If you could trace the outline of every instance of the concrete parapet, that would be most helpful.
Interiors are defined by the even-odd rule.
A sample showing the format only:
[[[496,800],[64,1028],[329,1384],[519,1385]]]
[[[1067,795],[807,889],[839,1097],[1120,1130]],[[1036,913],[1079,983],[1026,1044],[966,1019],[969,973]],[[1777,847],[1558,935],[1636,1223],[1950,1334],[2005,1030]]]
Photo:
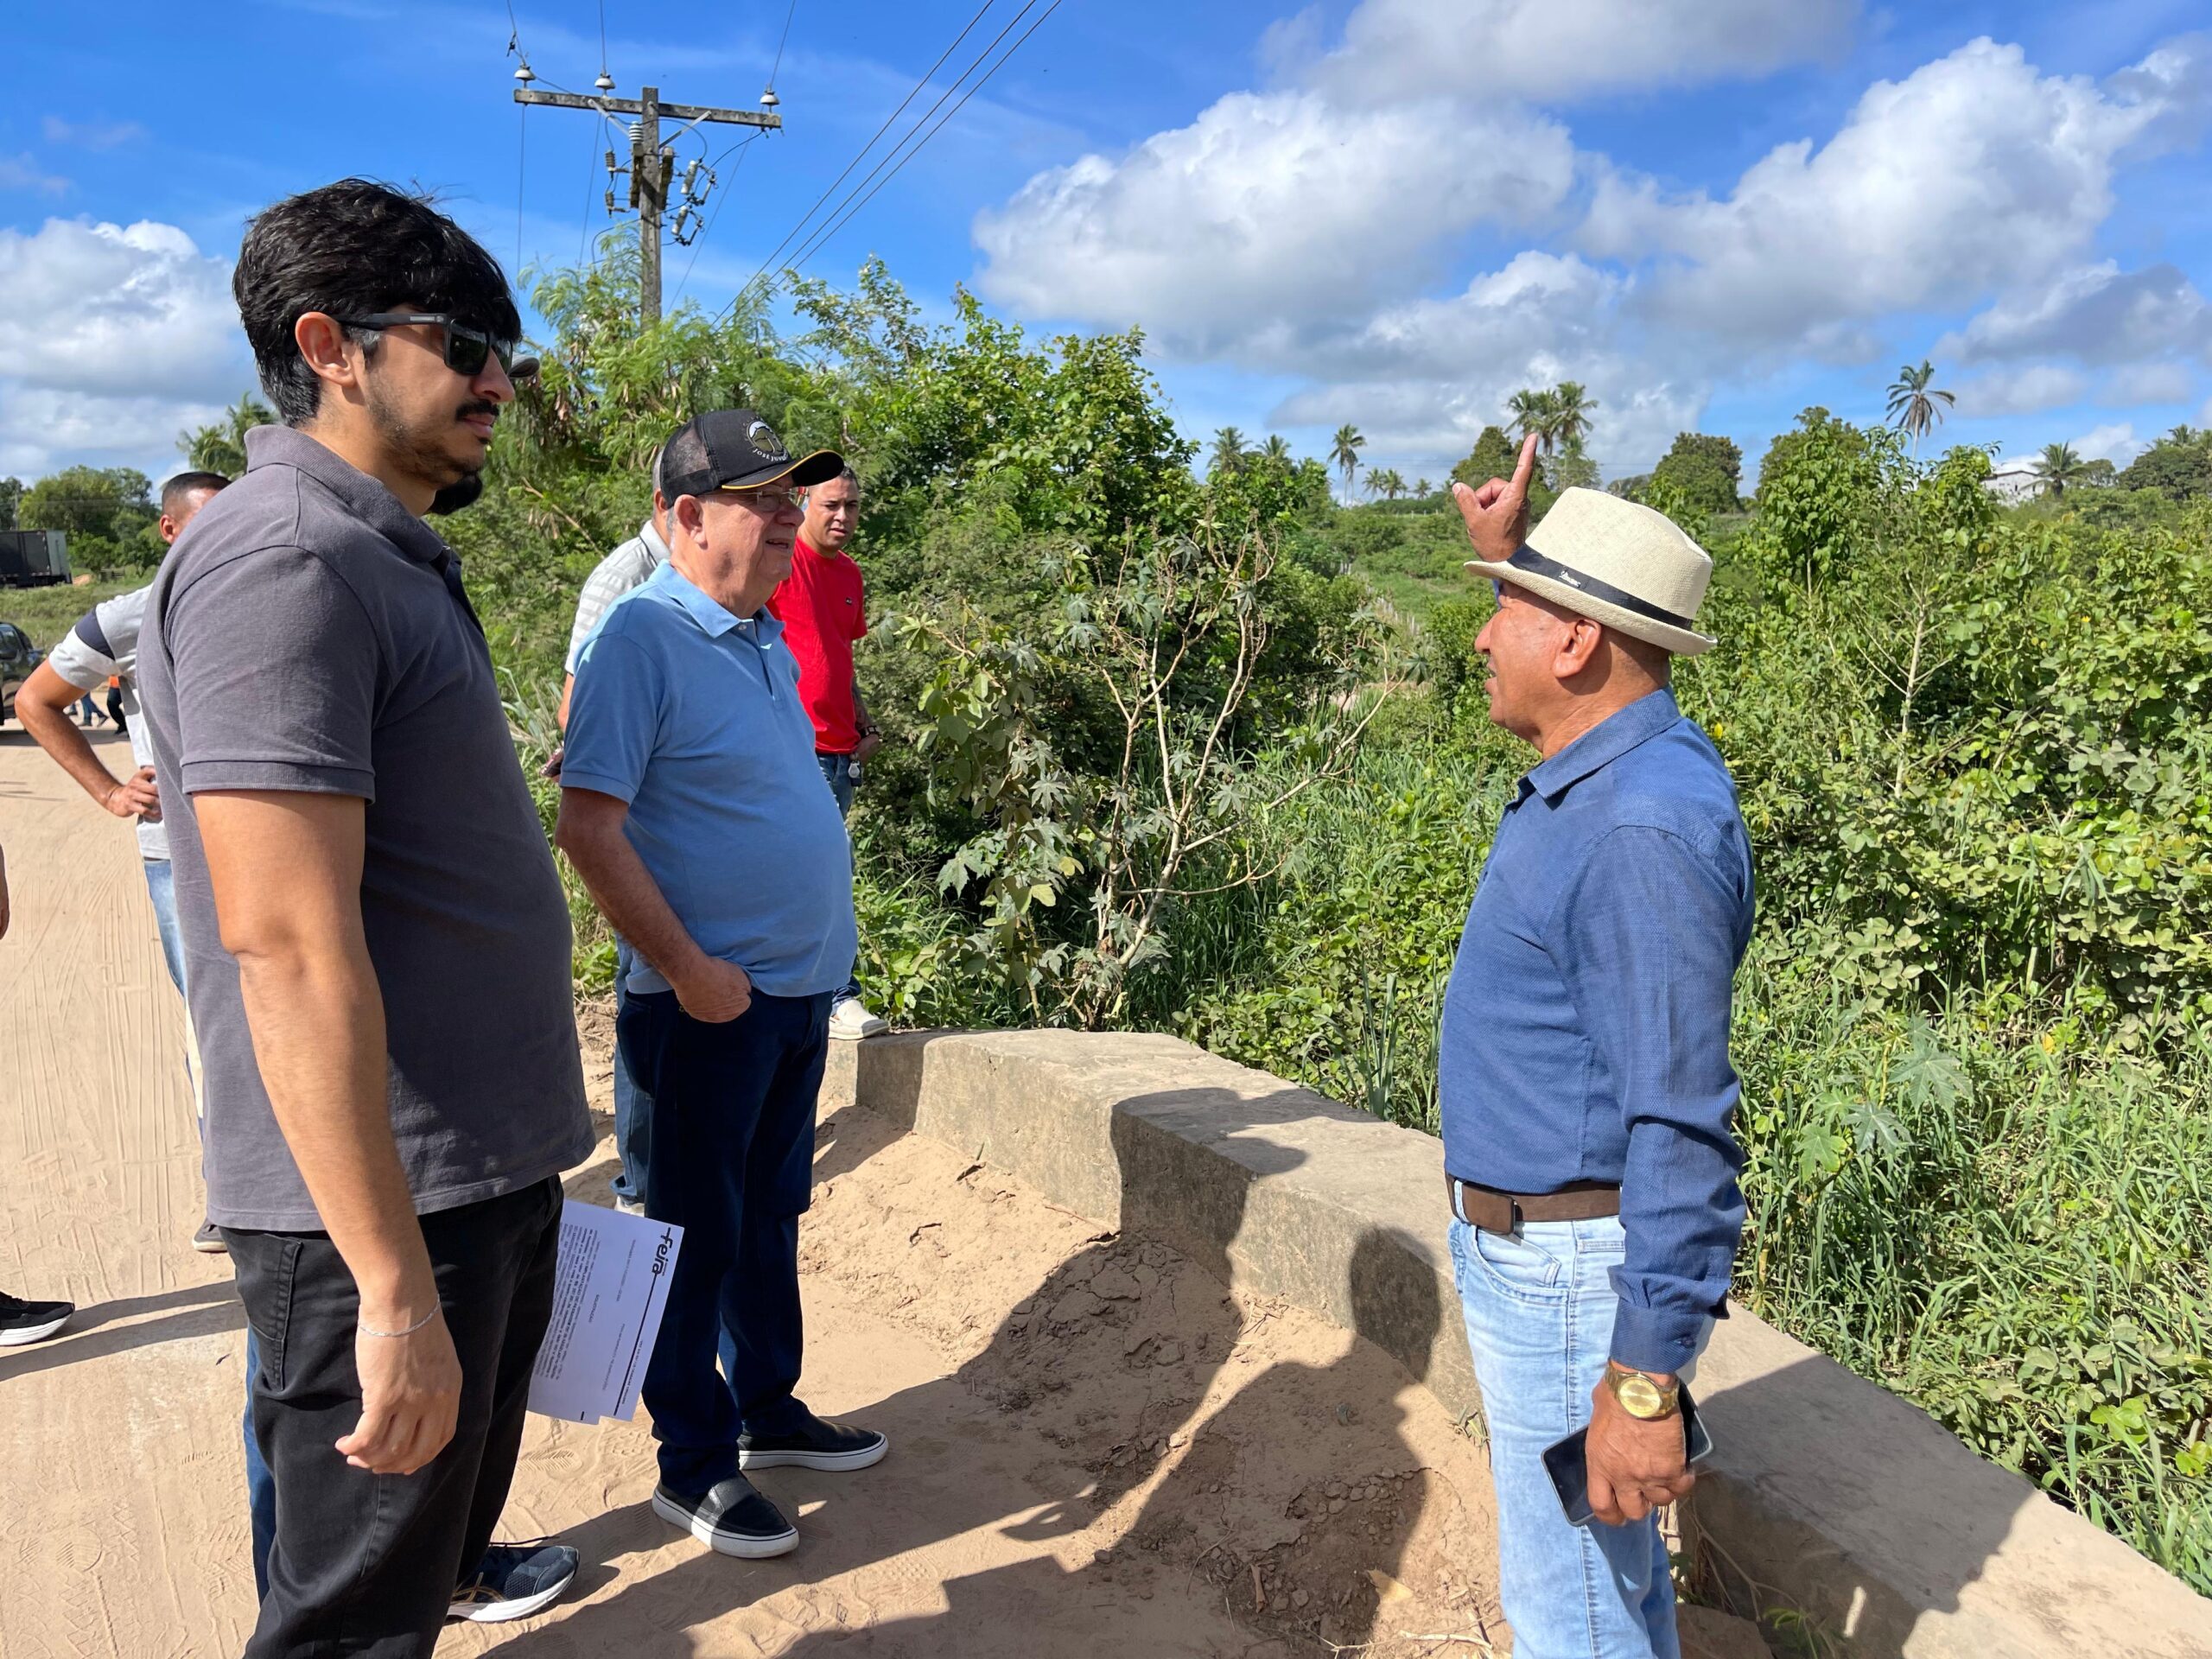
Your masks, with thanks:
[[[1109,1227],[1159,1236],[1210,1265],[1228,1282],[1297,1304],[1358,1332],[1394,1357],[1458,1415],[1480,1409],[1449,1267],[1440,1142],[1163,1035],[1027,1032],[904,1034],[833,1046],[824,1100],[851,1100],[1019,1176],[1052,1202]],[[1982,1460],[1917,1408],[1738,1309],[1719,1328],[1700,1364],[1697,1391],[1718,1448],[1687,1520],[1702,1563],[1745,1613],[1802,1612],[1858,1656],[1918,1659],[2212,1659],[2212,1604],[2019,1478]]]

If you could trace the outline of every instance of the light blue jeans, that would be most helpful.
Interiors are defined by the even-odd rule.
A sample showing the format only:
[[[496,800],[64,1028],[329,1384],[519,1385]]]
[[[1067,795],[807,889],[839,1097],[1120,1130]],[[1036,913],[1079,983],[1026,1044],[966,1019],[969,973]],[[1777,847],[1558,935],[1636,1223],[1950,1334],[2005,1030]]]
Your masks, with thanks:
[[[1592,1395],[1606,1363],[1618,1301],[1607,1273],[1623,1261],[1625,1238],[1618,1218],[1526,1224],[1517,1235],[1480,1232],[1454,1217],[1450,1227],[1450,1249],[1483,1403],[1498,1515],[1501,1604],[1514,1632],[1516,1659],[1680,1659],[1669,1561],[1656,1516],[1623,1527],[1568,1524],[1541,1456],[1544,1449],[1590,1421]]]
[[[251,1522],[251,1556],[257,1595],[266,1595],[267,1562],[275,1529],[275,1485],[254,1434],[251,1406],[251,1381],[260,1368],[257,1337],[249,1325],[245,1369],[248,1395],[242,1425],[245,1472]],[[173,867],[168,860],[148,859],[142,862],[168,969],[181,996],[185,991],[181,943],[175,899]]]

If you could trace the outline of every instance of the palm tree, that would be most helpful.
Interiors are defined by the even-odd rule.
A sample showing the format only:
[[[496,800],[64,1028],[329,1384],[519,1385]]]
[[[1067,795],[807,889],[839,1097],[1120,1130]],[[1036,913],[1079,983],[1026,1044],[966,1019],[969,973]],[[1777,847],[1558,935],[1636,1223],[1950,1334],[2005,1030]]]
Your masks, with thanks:
[[[1507,404],[1513,418],[1511,423],[1523,437],[1532,435],[1537,436],[1541,452],[1550,454],[1559,435],[1559,404],[1554,390],[1524,389],[1515,393]]]
[[[1931,362],[1925,360],[1916,369],[1909,365],[1901,365],[1899,378],[1890,386],[1887,415],[1901,429],[1911,434],[1916,460],[1920,439],[1944,417],[1946,410],[1956,402],[1953,393],[1930,386],[1934,372]]]
[[[180,435],[178,446],[194,470],[213,471],[234,479],[245,473],[246,463],[245,435],[252,428],[275,423],[276,414],[249,391],[234,405],[226,409],[217,423]]]
[[[1358,461],[1358,451],[1366,445],[1367,440],[1351,423],[1341,425],[1332,438],[1332,462],[1342,472],[1345,496],[1350,497]]]
[[[1553,436],[1559,444],[1572,447],[1578,444],[1587,435],[1591,426],[1590,412],[1598,406],[1595,399],[1589,397],[1584,386],[1574,381],[1562,381],[1552,391]]]
[[[2062,498],[2068,485],[2082,483],[2090,474],[2092,464],[2085,460],[2067,443],[2054,443],[2046,445],[2033,467],[2043,481],[2046,492],[2054,498]]]
[[[1266,459],[1288,466],[1292,465],[1294,460],[1288,442],[1279,435],[1270,434],[1259,453]]]
[[[1210,466],[1212,472],[1217,474],[1233,474],[1241,468],[1248,453],[1241,430],[1232,426],[1225,426],[1217,431]]]
[[[1384,470],[1379,467],[1370,467],[1364,475],[1363,488],[1370,496],[1382,493],[1388,475]]]
[[[1416,497],[1425,499],[1433,493],[1433,486],[1430,480],[1425,477],[1418,478],[1414,488],[1414,493]]]
[[[1378,488],[1387,499],[1394,501],[1406,493],[1406,486],[1402,476],[1393,467],[1370,475],[1370,481],[1375,487]]]

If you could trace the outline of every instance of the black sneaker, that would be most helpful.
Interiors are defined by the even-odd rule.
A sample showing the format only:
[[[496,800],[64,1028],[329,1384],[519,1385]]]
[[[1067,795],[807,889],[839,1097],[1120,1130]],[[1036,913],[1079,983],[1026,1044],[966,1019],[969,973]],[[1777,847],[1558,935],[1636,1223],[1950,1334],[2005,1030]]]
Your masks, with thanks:
[[[204,1254],[222,1254],[227,1252],[227,1246],[219,1230],[213,1222],[203,1219],[192,1238],[192,1248],[197,1252]]]
[[[661,1484],[653,1493],[652,1508],[660,1517],[684,1529],[718,1553],[750,1560],[779,1556],[796,1548],[799,1535],[779,1510],[741,1475],[724,1480],[702,1496],[686,1497]]]
[[[793,1466],[827,1471],[849,1471],[868,1467],[880,1461],[888,1450],[887,1438],[880,1433],[819,1419],[808,1413],[802,1426],[787,1433],[768,1436],[741,1434],[738,1443],[740,1468],[747,1470]]]
[[[488,1548],[474,1575],[455,1591],[449,1605],[448,1617],[475,1622],[503,1622],[528,1617],[545,1609],[567,1589],[577,1573],[581,1556],[575,1548],[540,1541],[523,1544],[493,1544]]]
[[[0,1292],[0,1346],[24,1345],[45,1339],[57,1332],[75,1311],[74,1305],[65,1301],[28,1301]]]

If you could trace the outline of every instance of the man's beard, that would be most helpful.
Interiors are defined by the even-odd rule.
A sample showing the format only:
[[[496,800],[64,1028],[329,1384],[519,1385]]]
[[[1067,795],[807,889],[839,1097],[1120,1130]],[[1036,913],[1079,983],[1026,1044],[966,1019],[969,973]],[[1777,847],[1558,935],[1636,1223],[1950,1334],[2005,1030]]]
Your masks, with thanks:
[[[428,511],[431,516],[442,516],[455,512],[473,504],[483,493],[484,485],[481,474],[470,474],[437,491]]]
[[[434,439],[404,424],[391,407],[370,390],[366,400],[367,413],[401,467],[424,480],[440,480],[429,512],[445,514],[461,510],[482,494],[481,462],[474,467],[457,460]],[[480,399],[467,402],[453,411],[455,422],[474,414],[497,414],[497,405]]]

